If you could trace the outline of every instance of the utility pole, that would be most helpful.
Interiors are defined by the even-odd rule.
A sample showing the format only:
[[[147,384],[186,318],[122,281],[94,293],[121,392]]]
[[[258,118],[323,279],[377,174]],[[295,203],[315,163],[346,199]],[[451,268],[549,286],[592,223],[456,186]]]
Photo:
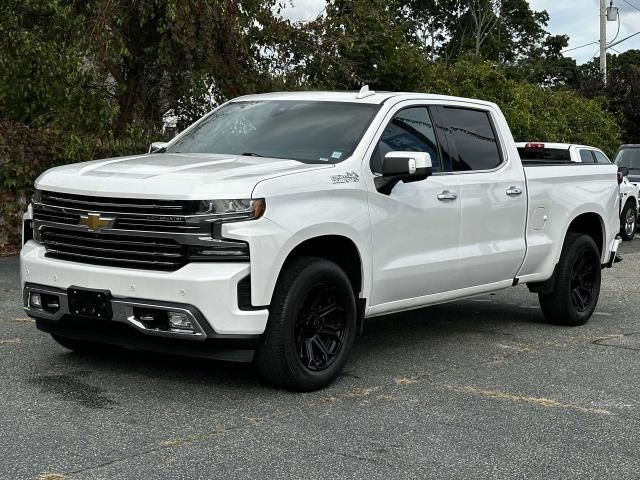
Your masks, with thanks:
[[[607,44],[606,22],[607,22],[606,13],[606,0],[600,0],[600,70],[603,82],[606,86],[607,78],[607,58],[606,53],[607,49],[606,42]]]

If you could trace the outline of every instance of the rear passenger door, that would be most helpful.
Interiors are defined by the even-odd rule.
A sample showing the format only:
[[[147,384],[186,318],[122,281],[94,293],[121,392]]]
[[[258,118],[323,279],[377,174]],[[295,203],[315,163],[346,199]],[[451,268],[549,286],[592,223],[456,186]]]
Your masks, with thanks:
[[[514,278],[524,258],[526,248],[525,233],[527,202],[526,186],[523,169],[519,160],[506,157],[505,146],[495,127],[496,118],[491,110],[471,107],[438,106],[432,109],[438,129],[446,132],[448,151],[446,157],[450,163],[451,174],[458,179],[460,194],[461,221],[459,243],[461,267],[464,272],[460,277],[460,288],[480,286],[510,280]]]

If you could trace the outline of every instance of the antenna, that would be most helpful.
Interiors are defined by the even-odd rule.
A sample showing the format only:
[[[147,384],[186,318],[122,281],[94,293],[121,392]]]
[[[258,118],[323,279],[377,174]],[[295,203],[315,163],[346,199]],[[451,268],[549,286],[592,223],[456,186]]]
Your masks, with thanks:
[[[360,90],[356,97],[358,99],[360,99],[375,95],[376,91],[369,90],[369,86],[368,85],[364,85]]]

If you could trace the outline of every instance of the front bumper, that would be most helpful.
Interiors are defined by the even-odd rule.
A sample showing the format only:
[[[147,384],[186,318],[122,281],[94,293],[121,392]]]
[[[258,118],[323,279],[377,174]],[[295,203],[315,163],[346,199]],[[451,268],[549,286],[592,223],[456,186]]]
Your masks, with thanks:
[[[45,257],[45,247],[33,241],[27,241],[21,252],[21,273],[23,292],[29,286],[47,287],[64,293],[71,286],[82,288],[109,291],[112,296],[114,320],[135,326],[130,320],[132,307],[139,303],[152,304],[160,308],[171,306],[185,309],[200,327],[199,338],[262,334],[267,326],[268,309],[241,310],[238,305],[238,282],[250,274],[249,263],[190,263],[176,271],[168,272],[132,269],[84,264]],[[67,313],[52,316],[32,311],[27,307],[28,314],[49,323],[62,320]],[[140,333],[146,333],[139,328]]]

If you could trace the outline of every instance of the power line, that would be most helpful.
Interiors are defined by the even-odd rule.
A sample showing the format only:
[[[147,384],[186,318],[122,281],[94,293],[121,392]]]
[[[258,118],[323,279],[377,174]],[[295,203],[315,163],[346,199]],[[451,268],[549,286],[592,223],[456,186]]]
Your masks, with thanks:
[[[640,8],[638,7],[626,0],[621,0],[625,3],[635,9],[639,11],[640,11]]]
[[[595,44],[596,44],[600,42],[594,41],[577,47],[575,47],[561,51],[561,53],[564,53],[572,51],[579,49]]]

